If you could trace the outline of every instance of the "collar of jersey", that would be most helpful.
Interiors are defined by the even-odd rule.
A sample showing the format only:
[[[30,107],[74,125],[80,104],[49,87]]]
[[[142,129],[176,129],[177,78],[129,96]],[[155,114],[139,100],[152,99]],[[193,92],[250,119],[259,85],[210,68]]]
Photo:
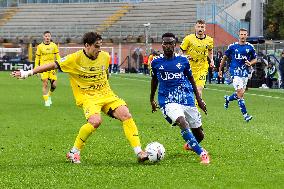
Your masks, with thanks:
[[[83,51],[86,57],[90,59],[91,60],[95,60],[97,57],[96,58],[88,56],[83,48]]]
[[[198,38],[196,34],[195,33],[195,37],[198,39],[202,40],[206,38],[206,34],[203,35],[205,35],[204,38]]]

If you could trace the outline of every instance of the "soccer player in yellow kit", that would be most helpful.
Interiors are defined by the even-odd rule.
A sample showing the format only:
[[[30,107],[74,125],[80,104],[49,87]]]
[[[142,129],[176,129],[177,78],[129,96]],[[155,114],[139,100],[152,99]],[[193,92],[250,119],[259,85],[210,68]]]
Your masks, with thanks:
[[[206,29],[206,25],[204,20],[197,20],[195,26],[195,34],[192,34],[188,35],[184,38],[180,47],[184,55],[188,56],[188,58],[190,61],[190,66],[192,70],[192,74],[196,84],[199,95],[202,97],[202,92],[204,88],[206,81],[206,77],[208,72],[209,64],[207,58],[208,56],[210,60],[210,66],[214,68],[213,51],[213,38],[210,37],[204,33]],[[202,127],[197,131],[192,131],[195,137],[198,138],[199,135],[205,135],[201,133],[203,133],[203,129]],[[191,150],[190,145],[189,147],[187,143],[183,146],[185,150]],[[197,142],[201,142],[201,139],[200,141]]]
[[[206,76],[208,72],[209,64],[207,58],[208,56],[210,60],[210,66],[214,68],[213,51],[213,38],[210,37],[204,33],[206,28],[206,26],[205,21],[201,20],[197,20],[196,24],[195,25],[195,34],[192,34],[188,35],[184,38],[180,47],[183,53],[184,54],[189,57],[191,67],[193,76],[197,86],[198,91],[201,97],[202,97],[202,92],[204,88],[206,80]]]
[[[51,34],[48,30],[43,33],[43,37],[44,41],[37,46],[36,56],[35,61],[35,68],[41,65],[43,65],[54,62],[55,60],[59,61],[60,59],[59,51],[57,46],[55,43],[51,42]],[[45,106],[49,106],[48,107],[52,104],[51,97],[52,92],[55,90],[57,83],[57,79],[56,72],[55,70],[52,70],[41,73],[42,87],[43,97],[45,104]],[[48,79],[50,82],[50,88],[48,91]]]
[[[43,65],[31,70],[25,71],[21,70],[12,72],[11,75],[15,77],[24,79],[29,76],[57,68],[69,74],[70,78],[70,82],[77,105],[83,108],[84,114],[88,122],[81,127],[75,140],[73,148],[67,154],[67,159],[74,163],[80,163],[80,153],[86,141],[90,135],[98,129],[102,122],[101,112],[103,112],[109,116],[117,119],[121,121],[123,126],[124,132],[140,162],[142,162],[148,159],[148,154],[142,150],[138,133],[138,130],[134,121],[124,100],[117,97],[111,89],[108,80],[108,69],[110,57],[108,53],[100,50],[102,43],[102,37],[98,33],[88,32],[83,37],[84,49],[68,55],[57,62]]]

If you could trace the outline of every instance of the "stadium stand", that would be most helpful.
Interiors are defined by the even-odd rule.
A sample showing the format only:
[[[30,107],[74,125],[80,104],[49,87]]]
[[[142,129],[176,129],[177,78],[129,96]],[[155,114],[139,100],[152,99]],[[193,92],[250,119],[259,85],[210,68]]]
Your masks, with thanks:
[[[149,36],[153,39],[159,39],[159,38],[163,32],[170,31],[174,33],[178,36],[183,36],[187,33],[191,32],[192,26],[196,20],[196,5],[201,2],[198,0],[189,1],[185,0],[165,0],[161,1],[144,1],[138,4],[127,14],[123,17],[114,25],[109,28],[105,33],[105,35],[110,36],[114,38],[125,38],[133,36],[144,36],[145,28],[144,24],[150,23],[150,32]]]
[[[196,4],[200,2],[199,0],[156,0],[154,1],[144,1],[140,3],[119,2],[111,3],[77,3],[47,4],[43,3],[39,4],[21,4],[16,8],[10,8],[17,10],[6,19],[1,19],[2,25],[0,29],[0,33],[2,38],[12,39],[19,38],[30,41],[30,39],[41,39],[41,32],[47,30],[51,30],[56,41],[63,42],[67,39],[77,40],[85,31],[96,30],[102,33],[107,38],[116,39],[121,40],[131,36],[138,37],[144,36],[146,27],[142,24],[151,23],[150,37],[155,41],[164,32],[171,31],[182,37],[187,33],[191,32],[190,28],[196,20]],[[3,15],[8,15],[1,11]]]
[[[87,4],[81,3],[83,4],[21,4],[18,8],[18,12],[6,23],[1,27],[0,31],[1,37],[13,39],[14,38],[31,39],[29,38],[37,39],[41,39],[41,33],[46,30],[52,31],[54,38],[60,41],[64,40],[68,38],[77,38],[87,31],[94,30],[99,26],[103,24],[105,20],[106,20],[118,11],[120,10],[124,10],[128,3],[99,3]]]

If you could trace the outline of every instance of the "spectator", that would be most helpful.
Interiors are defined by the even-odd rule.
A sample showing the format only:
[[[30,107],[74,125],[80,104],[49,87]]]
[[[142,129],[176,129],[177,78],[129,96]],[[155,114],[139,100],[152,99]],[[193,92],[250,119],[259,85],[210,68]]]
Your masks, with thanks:
[[[111,74],[113,69],[112,70],[113,64],[112,66],[112,61],[113,57],[112,59],[112,54],[113,53],[109,52],[110,59],[109,60],[109,74]]]
[[[216,69],[219,70],[221,60],[222,60],[223,55],[221,51],[218,51],[215,57],[215,60],[214,61]],[[224,84],[224,82],[225,78],[223,76],[222,78],[218,76],[217,78],[217,82],[219,85],[221,80],[222,84]],[[224,73],[224,67],[222,67],[222,73]]]
[[[211,84],[213,77],[213,73],[214,65],[212,65],[211,62],[210,58],[208,56],[207,59],[209,65],[208,70],[207,79],[209,83],[210,84]],[[214,62],[212,63],[214,64]]]
[[[114,55],[114,59],[113,62],[114,60],[113,65],[113,73],[117,73],[118,71],[119,58],[116,52]]]
[[[268,64],[267,73],[266,80],[266,84],[268,88],[272,88],[273,86],[273,80],[274,82],[277,81],[277,70],[274,64],[270,62]]]
[[[143,72],[146,76],[147,75],[149,74],[148,63],[148,56],[145,54],[143,58]]]
[[[284,89],[284,51],[283,49],[281,56],[281,57],[279,65],[279,69],[280,75],[281,79],[280,77],[281,81],[280,88],[283,89]]]

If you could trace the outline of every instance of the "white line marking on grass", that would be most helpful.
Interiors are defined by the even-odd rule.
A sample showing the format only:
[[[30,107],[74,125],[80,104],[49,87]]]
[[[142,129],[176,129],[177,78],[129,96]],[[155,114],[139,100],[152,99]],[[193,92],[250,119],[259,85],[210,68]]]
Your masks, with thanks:
[[[283,99],[284,101],[284,98],[282,97],[272,96],[268,95],[264,95],[252,93],[246,92],[245,95],[248,95],[262,97],[268,98],[279,99]],[[133,78],[123,77],[123,76],[119,78],[121,78],[129,80],[132,80],[146,82],[150,82],[150,80],[139,79],[138,77]],[[205,88],[205,90],[209,90],[223,92],[232,92],[232,90],[228,91],[230,90],[219,89],[213,88],[207,88],[209,87]]]
[[[275,96],[265,95],[258,94],[246,92],[245,95],[248,95],[262,97],[269,98],[280,99],[284,99],[284,98]],[[232,92],[232,91],[217,89],[210,88],[206,88],[204,89],[210,90],[222,92]]]

